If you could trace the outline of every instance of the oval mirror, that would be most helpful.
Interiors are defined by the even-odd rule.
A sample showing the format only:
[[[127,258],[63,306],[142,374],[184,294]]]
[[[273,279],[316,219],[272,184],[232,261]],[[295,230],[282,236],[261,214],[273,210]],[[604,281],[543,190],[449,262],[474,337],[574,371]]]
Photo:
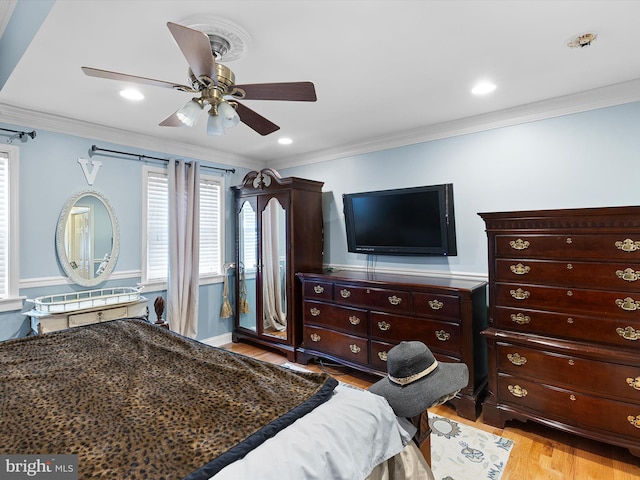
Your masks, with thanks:
[[[117,219],[113,210],[107,199],[99,192],[88,190],[77,193],[69,199],[63,208],[57,224],[56,243],[58,258],[63,269],[70,279],[81,286],[95,286],[108,279],[114,269],[119,251],[119,229]]]

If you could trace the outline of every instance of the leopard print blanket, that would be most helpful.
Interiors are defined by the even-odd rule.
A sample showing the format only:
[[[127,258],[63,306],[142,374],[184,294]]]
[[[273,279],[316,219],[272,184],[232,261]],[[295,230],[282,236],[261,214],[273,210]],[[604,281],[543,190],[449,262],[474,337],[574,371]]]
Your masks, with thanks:
[[[327,375],[293,371],[206,345],[157,327],[142,320],[129,319],[79,327],[43,335],[6,341],[0,344],[0,452],[7,454],[78,454],[79,479],[200,479],[209,477],[329,398],[338,382]]]

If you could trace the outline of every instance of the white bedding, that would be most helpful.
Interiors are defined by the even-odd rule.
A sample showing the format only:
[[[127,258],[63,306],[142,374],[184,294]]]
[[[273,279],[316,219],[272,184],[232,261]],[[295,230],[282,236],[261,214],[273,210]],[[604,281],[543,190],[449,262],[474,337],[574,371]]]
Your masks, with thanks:
[[[218,480],[258,479],[265,480],[361,480],[370,474],[375,466],[399,453],[415,434],[415,427],[409,422],[397,418],[385,399],[371,393],[341,384],[335,390],[333,397],[249,453],[242,459],[227,466],[211,479]]]

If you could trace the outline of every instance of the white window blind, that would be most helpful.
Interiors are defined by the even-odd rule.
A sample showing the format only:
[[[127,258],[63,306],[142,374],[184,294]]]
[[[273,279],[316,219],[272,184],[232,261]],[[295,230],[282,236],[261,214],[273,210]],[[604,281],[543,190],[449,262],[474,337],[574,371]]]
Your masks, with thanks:
[[[219,183],[201,176],[200,185],[200,251],[199,266],[200,276],[216,275],[221,273],[221,227],[222,223],[221,216],[221,188]]]
[[[0,151],[0,298],[4,298],[8,295],[9,288],[8,284],[9,280],[8,261],[9,257],[9,198],[9,156],[5,153]]]
[[[168,181],[166,172],[154,170],[148,170],[147,175],[147,184],[146,213],[147,217],[146,260],[146,270],[143,275],[147,282],[165,281],[168,277],[168,195]],[[199,214],[200,228],[200,261],[199,268],[201,277],[221,274],[222,269],[223,227],[223,203],[222,190],[223,180],[218,177],[200,175],[200,210]]]
[[[146,277],[147,281],[153,281],[168,279],[168,238],[169,234],[168,211],[168,180],[166,174],[154,172],[149,172],[147,179],[147,248]]]

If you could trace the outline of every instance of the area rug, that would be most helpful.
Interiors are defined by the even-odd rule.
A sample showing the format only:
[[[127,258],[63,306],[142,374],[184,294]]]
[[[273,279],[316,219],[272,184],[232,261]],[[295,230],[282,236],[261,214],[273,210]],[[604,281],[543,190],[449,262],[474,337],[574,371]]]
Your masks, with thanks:
[[[435,480],[500,480],[514,443],[513,441],[452,420],[444,417],[429,414],[429,423],[432,431],[431,436],[431,463]]]

